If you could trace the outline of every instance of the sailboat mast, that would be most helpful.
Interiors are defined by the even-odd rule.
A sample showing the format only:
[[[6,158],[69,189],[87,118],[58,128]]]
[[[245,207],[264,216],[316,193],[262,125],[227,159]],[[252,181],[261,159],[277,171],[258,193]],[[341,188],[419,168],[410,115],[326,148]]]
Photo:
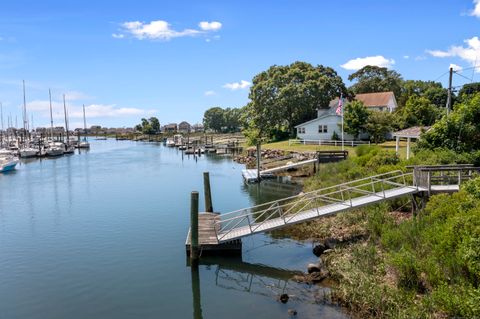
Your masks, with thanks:
[[[26,102],[25,84],[25,82],[23,79],[23,97],[24,103],[23,118],[23,122],[24,134],[26,140],[27,134],[27,119]]]
[[[51,125],[51,138],[53,142],[53,121],[52,106],[51,91],[49,88],[49,93],[50,109]]]
[[[65,94],[63,94],[64,111],[65,121],[66,137],[66,142],[67,146],[69,142],[69,131],[67,119],[67,112],[65,98]]]
[[[3,105],[1,101],[0,103],[0,109],[1,125],[1,133],[0,138],[1,136],[0,144],[1,144],[0,146],[3,146],[4,127],[3,114]]]
[[[86,134],[86,122],[85,111],[85,107],[83,103],[83,111],[84,125],[84,131]]]

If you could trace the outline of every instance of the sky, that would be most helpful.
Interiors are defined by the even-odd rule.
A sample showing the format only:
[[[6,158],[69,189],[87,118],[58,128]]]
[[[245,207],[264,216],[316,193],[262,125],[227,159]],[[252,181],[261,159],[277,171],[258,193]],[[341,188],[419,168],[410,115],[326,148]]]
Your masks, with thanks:
[[[480,63],[480,0],[340,0],[334,1],[312,0],[284,0],[240,1],[218,0],[167,1],[125,0],[120,1],[60,0],[2,1],[0,8],[0,99],[3,109],[5,127],[9,116],[21,128],[23,97],[22,81],[25,80],[28,120],[35,126],[49,126],[49,88],[52,93],[54,125],[63,125],[63,93],[68,107],[71,128],[83,127],[82,104],[86,108],[87,126],[132,127],[143,117],[157,116],[162,125],[185,120],[193,124],[201,122],[205,110],[211,107],[243,107],[247,102],[252,78],[272,65],[285,65],[297,61],[333,67],[348,85],[348,75],[367,64],[384,66],[399,72],[404,79],[437,80],[447,85],[449,66],[455,67],[454,86],[480,80],[480,68],[472,68]]]

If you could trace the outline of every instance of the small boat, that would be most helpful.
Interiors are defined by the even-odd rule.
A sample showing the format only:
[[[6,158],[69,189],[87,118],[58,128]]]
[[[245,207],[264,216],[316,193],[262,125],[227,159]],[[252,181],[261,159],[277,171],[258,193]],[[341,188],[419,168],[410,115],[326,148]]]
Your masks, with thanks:
[[[64,155],[65,154],[73,154],[75,151],[75,146],[73,145],[65,145]]]
[[[63,155],[65,150],[65,145],[64,147],[63,143],[57,142],[53,143],[51,143],[45,150],[46,155],[51,157],[55,157]]]
[[[19,156],[22,158],[26,158],[35,157],[38,155],[39,151],[39,149],[35,148],[27,147],[19,150]]]
[[[85,140],[84,140],[80,142],[79,142],[77,146],[77,148],[82,148],[87,149],[85,148],[90,148],[90,144]]]
[[[175,141],[171,139],[167,139],[166,144],[167,147],[174,147],[175,145]]]
[[[0,172],[5,172],[13,170],[18,163],[19,162],[17,158],[9,156],[10,157],[0,157]]]
[[[187,148],[187,146],[186,145],[182,145],[177,148],[180,150],[186,150]]]

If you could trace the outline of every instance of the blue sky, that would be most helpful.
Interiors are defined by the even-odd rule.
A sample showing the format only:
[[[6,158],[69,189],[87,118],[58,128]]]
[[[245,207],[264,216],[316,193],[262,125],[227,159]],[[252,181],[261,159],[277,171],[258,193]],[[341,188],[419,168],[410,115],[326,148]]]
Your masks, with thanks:
[[[53,90],[55,124],[62,125],[62,94],[66,94],[72,126],[82,126],[81,105],[86,104],[88,125],[99,125],[111,127],[132,126],[142,117],[157,116],[162,124],[186,120],[192,123],[201,122],[204,111],[211,106],[240,107],[248,102],[248,85],[254,75],[274,64],[288,64],[297,60],[334,67],[347,83],[347,76],[366,63],[387,66],[401,73],[405,79],[435,80],[447,71],[451,64],[465,68],[472,67],[478,58],[480,65],[480,0],[364,0],[312,1],[300,0],[220,1],[78,1],[26,1],[3,1],[0,7],[0,100],[3,104],[5,124],[9,113],[21,126],[22,80],[26,80],[27,106],[29,117],[33,114],[35,127],[49,124],[48,101],[48,88]],[[480,82],[480,74],[469,69],[460,74]],[[460,76],[454,76],[454,86],[469,82]],[[448,76],[439,78],[445,84]]]

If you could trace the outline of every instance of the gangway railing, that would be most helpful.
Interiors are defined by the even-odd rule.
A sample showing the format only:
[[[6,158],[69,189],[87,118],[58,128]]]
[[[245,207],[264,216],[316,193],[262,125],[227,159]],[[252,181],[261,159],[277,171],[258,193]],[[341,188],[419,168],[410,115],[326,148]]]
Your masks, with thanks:
[[[268,231],[296,223],[366,205],[383,200],[414,193],[418,191],[418,187],[413,185],[413,174],[398,170],[368,177],[332,186],[274,201],[220,215],[220,219],[215,222],[216,235],[219,242],[227,241],[256,233]]]

